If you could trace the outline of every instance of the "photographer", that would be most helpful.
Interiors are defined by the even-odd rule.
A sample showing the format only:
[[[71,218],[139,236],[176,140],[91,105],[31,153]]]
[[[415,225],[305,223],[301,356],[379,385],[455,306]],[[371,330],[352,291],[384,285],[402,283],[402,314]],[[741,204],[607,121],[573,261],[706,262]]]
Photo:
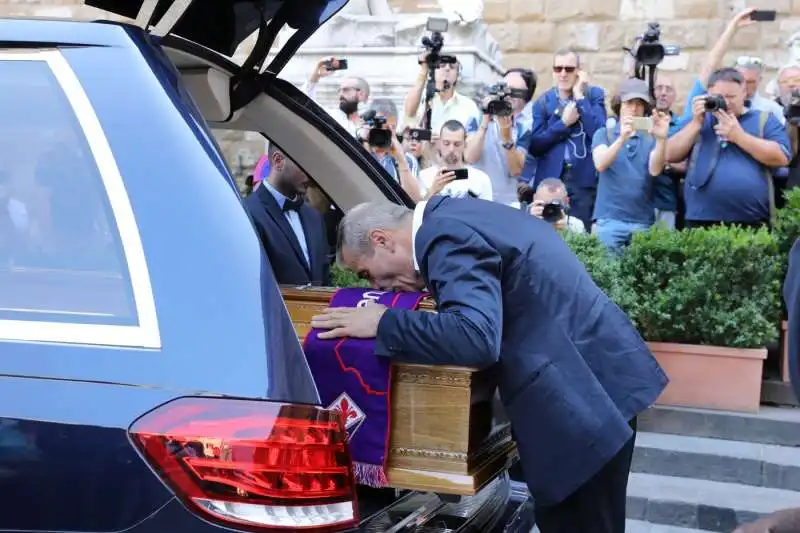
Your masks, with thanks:
[[[424,200],[438,194],[457,197],[472,196],[489,201],[493,200],[492,184],[490,178],[485,173],[478,169],[465,164],[464,153],[466,145],[466,132],[462,124],[456,120],[449,120],[443,125],[440,131],[438,146],[439,158],[443,164],[429,167],[420,172],[419,179],[419,186]],[[467,176],[459,176],[455,170],[463,172]]]
[[[530,214],[552,224],[556,229],[579,233],[585,233],[584,224],[578,219],[568,215],[569,207],[569,200],[565,184],[557,178],[547,178],[541,182],[534,193],[533,200],[529,207],[524,204],[520,207],[527,207]]]
[[[594,232],[609,250],[617,252],[629,243],[634,233],[648,230],[655,222],[655,211],[651,200],[656,178],[662,174],[665,164],[666,141],[669,127],[669,116],[662,112],[653,113],[648,85],[645,81],[633,78],[624,81],[620,87],[618,108],[613,110],[620,120],[613,128],[602,128],[595,133],[592,145],[592,155],[595,167],[599,173],[598,191],[593,218],[597,221]]]
[[[338,90],[339,106],[335,109],[325,109],[331,116],[350,133],[355,136],[360,123],[359,106],[365,104],[369,100],[370,90],[368,82],[362,78],[356,77],[343,78]],[[309,79],[304,86],[304,92],[312,99],[316,101],[316,89],[320,79],[327,77],[343,69],[339,59],[332,57],[319,59]]]
[[[691,101],[692,119],[670,138],[667,148],[667,161],[677,162],[689,157],[689,163],[685,180],[686,228],[709,226],[723,223],[754,227],[769,225],[774,211],[774,202],[772,169],[788,165],[790,151],[788,139],[784,128],[772,113],[745,108],[746,91],[744,77],[734,68],[721,68],[710,75],[708,82],[708,94],[697,96]]]
[[[363,122],[356,135],[366,150],[369,151],[394,180],[398,182],[410,197],[415,201],[419,201],[421,197],[418,182],[419,167],[416,158],[406,153],[395,132],[397,125],[397,108],[391,100],[386,98],[375,98],[372,103],[370,110],[362,116]]]
[[[419,56],[420,69],[417,79],[406,97],[404,103],[406,118],[404,125],[421,126],[425,118],[425,106],[420,104],[424,101],[430,99],[431,119],[428,128],[433,132],[438,132],[444,123],[450,120],[458,120],[463,125],[467,125],[473,120],[480,122],[480,112],[474,101],[456,90],[461,68],[460,64],[454,56],[439,55],[444,42],[441,32],[433,32],[431,36],[423,39],[423,44],[428,50]],[[427,94],[430,70],[435,68],[433,94]]]
[[[517,68],[506,71],[502,83],[489,88],[489,94],[483,99],[483,118],[481,124],[471,123],[467,128],[469,136],[465,157],[466,161],[484,172],[492,179],[493,195],[495,201],[509,205],[517,201],[517,188],[520,174],[524,165],[533,124],[532,119],[532,98],[536,88],[536,76],[532,70]]]
[[[798,157],[798,141],[800,130],[800,65],[790,64],[780,69],[778,77],[778,88],[779,92],[778,103],[782,106],[786,119],[786,127],[791,149],[791,160],[783,184],[783,189],[790,189],[800,185],[800,157]],[[783,199],[781,194],[779,198],[781,205]]]

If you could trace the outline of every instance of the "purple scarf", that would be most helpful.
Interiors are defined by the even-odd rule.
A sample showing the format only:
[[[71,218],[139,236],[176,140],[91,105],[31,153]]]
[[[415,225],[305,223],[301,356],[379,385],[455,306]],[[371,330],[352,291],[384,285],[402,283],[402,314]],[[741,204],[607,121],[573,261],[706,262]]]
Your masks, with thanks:
[[[388,358],[374,355],[375,339],[353,339],[349,338],[322,340],[318,339],[318,333],[325,330],[311,329],[304,342],[304,351],[321,399],[322,405],[342,412],[354,465],[356,482],[378,488],[387,487],[386,464],[388,454],[390,423],[391,364]],[[338,290],[331,299],[328,307],[361,307],[370,302],[379,303],[391,308],[415,309],[427,294],[387,292],[361,288],[344,288]]]

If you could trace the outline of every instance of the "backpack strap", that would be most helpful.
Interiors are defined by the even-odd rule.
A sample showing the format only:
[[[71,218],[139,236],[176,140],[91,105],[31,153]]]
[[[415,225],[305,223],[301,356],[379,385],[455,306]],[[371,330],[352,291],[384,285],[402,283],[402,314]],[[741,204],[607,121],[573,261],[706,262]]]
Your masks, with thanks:
[[[772,172],[768,167],[762,166],[768,187],[769,215],[770,228],[772,226],[773,228],[776,214],[776,194],[774,180]],[[769,112],[761,110],[759,110],[759,138],[764,139],[764,132],[766,123],[769,117]]]

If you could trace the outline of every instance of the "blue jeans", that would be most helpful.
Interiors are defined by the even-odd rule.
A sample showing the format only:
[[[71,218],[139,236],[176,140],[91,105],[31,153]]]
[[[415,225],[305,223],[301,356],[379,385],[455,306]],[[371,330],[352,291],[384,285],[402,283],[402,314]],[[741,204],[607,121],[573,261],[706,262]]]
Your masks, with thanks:
[[[637,232],[646,231],[652,226],[647,224],[627,222],[609,219],[598,219],[594,229],[594,233],[605,246],[612,252],[619,252],[622,248],[630,243],[633,233]]]

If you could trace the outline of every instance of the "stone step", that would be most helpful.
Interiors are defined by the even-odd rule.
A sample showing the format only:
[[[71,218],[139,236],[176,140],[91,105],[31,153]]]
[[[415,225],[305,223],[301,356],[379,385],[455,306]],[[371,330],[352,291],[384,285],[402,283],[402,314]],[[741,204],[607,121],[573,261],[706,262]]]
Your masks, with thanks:
[[[750,414],[721,411],[660,406],[656,406],[638,416],[638,431],[672,434],[788,446],[800,446],[800,410],[786,407],[762,407],[757,414]]]
[[[653,524],[648,522],[633,520],[626,520],[626,533],[702,533],[701,530],[658,524]]]
[[[632,467],[633,472],[691,478],[769,488],[800,491],[800,448],[699,437],[643,432],[638,432]]]
[[[723,533],[730,533],[739,525],[756,520],[761,516],[786,508],[800,507],[800,492],[687,478],[638,473],[632,473],[629,479],[627,509],[627,518],[650,523]]]

